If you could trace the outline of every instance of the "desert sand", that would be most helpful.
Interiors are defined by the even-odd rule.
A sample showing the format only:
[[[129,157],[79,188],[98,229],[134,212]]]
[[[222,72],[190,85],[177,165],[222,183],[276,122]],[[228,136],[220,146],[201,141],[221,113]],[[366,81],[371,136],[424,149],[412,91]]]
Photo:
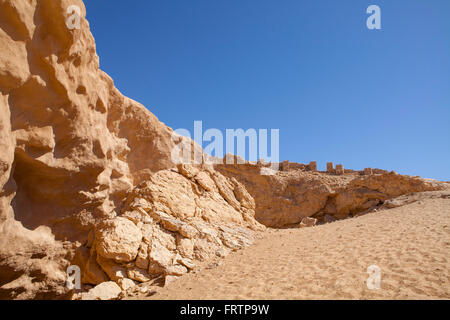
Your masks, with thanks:
[[[148,297],[137,297],[148,299],[450,299],[450,200],[441,198],[436,199],[424,199],[402,207],[374,212],[364,215],[310,228],[296,229],[270,229],[254,245],[233,253],[226,257],[221,264],[216,267],[212,265],[194,273],[186,275]],[[366,283],[368,276],[367,269],[371,264],[381,267],[381,288],[377,290],[368,290]]]

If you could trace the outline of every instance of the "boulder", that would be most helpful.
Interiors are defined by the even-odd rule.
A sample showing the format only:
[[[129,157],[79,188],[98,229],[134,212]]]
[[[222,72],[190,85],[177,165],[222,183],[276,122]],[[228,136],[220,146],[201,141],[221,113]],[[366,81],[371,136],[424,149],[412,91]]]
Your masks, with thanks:
[[[137,267],[129,267],[127,271],[127,277],[138,282],[146,282],[150,281],[153,277],[152,275],[148,274],[147,270],[142,269]]]
[[[203,189],[207,191],[211,191],[215,189],[215,185],[208,172],[202,171],[195,176],[195,179],[197,182]]]
[[[134,223],[127,219],[120,217],[102,222],[96,229],[95,233],[97,253],[101,256],[108,259],[113,259],[119,262],[128,262],[134,260],[137,256],[139,247],[142,239],[142,234],[139,228]]]
[[[188,272],[188,268],[186,266],[182,265],[172,265],[165,270],[165,274],[168,275],[181,276],[187,273]]]
[[[150,248],[149,257],[149,263],[148,272],[155,275],[162,274],[173,264],[174,253],[170,251],[164,246],[158,242],[154,242]]]
[[[82,294],[82,300],[114,300],[118,298],[122,290],[119,286],[119,285],[112,281],[107,281],[109,282],[104,282],[91,289],[87,292]]]
[[[121,278],[123,279],[119,279],[117,283],[119,284],[120,288],[124,291],[126,291],[132,288],[136,285],[134,281],[128,278]]]

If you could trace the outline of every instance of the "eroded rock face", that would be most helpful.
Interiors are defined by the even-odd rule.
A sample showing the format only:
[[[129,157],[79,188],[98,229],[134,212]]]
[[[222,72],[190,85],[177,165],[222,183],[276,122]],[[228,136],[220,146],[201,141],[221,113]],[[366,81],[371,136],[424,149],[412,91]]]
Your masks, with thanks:
[[[255,201],[255,216],[258,221],[268,227],[292,227],[297,225],[306,217],[313,217],[323,222],[350,217],[367,210],[382,205],[384,201],[409,193],[440,190],[446,187],[442,183],[417,177],[406,176],[375,169],[375,174],[366,175],[362,172],[349,170],[344,173],[326,172],[313,172],[308,166],[294,163],[290,163],[290,170],[284,170],[271,175],[261,175],[261,165],[248,163],[242,164],[226,165],[218,164],[214,168],[230,179],[235,179],[241,183]]]
[[[224,167],[177,165],[172,161],[172,149],[177,142],[199,148],[192,140],[177,136],[142,105],[122,95],[114,86],[113,80],[99,69],[99,63],[82,0],[0,0],[0,165],[0,299],[70,298],[72,294],[66,287],[66,270],[69,265],[80,266],[82,284],[96,286],[80,296],[85,299],[117,299],[122,291],[131,290],[135,284],[161,279],[168,283],[209,261],[251,244],[258,232],[269,226],[297,225],[305,217],[323,215],[332,219],[348,215],[396,195],[430,189],[431,183],[415,178],[375,174],[362,178],[355,175],[326,176],[316,171],[314,162],[309,166],[284,165],[285,172],[263,177],[257,165],[228,166]],[[72,5],[81,7],[81,28],[71,30],[66,26],[67,8]],[[307,168],[308,172],[290,169]]]
[[[71,263],[80,266],[83,284],[99,285],[110,280],[122,287],[128,287],[132,280],[143,281],[159,276],[179,276],[195,268],[197,263],[250,244],[255,230],[264,228],[254,219],[254,202],[242,185],[214,171],[187,166],[176,167],[172,160],[172,148],[179,142],[198,148],[192,140],[172,135],[172,131],[140,104],[123,96],[114,86],[112,79],[99,69],[99,63],[82,0],[36,0],[24,1],[0,0],[0,132],[2,137],[0,144],[0,298],[64,297],[69,291],[65,288],[66,269]],[[80,29],[67,28],[67,8],[72,5],[80,6],[82,15]]]
[[[218,257],[224,257],[230,252],[252,244],[256,233],[265,229],[254,218],[254,201],[239,182],[231,180],[212,170],[184,165],[179,165],[178,169],[162,170],[156,173],[147,181],[142,183],[128,194],[119,217],[98,224],[95,231],[95,238],[90,247],[81,247],[78,251],[91,252],[84,258],[90,262],[93,256],[97,256],[96,262],[108,277],[120,285],[127,278],[139,282],[146,282],[159,277],[168,278],[182,276],[203,263]],[[97,284],[97,278],[93,282],[88,269],[84,268],[83,278]]]
[[[121,95],[109,77],[99,69],[99,60],[95,50],[95,43],[86,20],[81,18],[81,28],[70,30],[66,25],[68,5],[80,6],[84,18],[85,10],[82,1],[44,0],[22,1],[1,0],[2,19],[0,38],[4,43],[1,55],[0,82],[2,117],[2,128],[8,140],[8,148],[2,153],[5,173],[1,177],[14,184],[15,197],[11,204],[17,218],[27,229],[33,229],[41,225],[49,226],[58,239],[67,239],[85,240],[88,231],[98,220],[115,217],[117,205],[134,185],[149,174],[172,166],[170,151],[173,145],[171,138],[172,131],[140,104]]]
[[[115,218],[122,200],[133,187],[159,170],[173,167],[170,154],[174,144],[171,138],[172,131],[140,104],[123,96],[114,86],[112,79],[99,69],[99,61],[85,15],[85,8],[82,0],[0,0],[0,109],[0,288],[0,297],[30,298],[38,292],[54,292],[56,287],[64,287],[64,267],[72,260],[71,245],[75,241],[86,242],[89,232],[102,220]],[[81,28],[70,30],[66,25],[67,9],[71,4],[81,8]],[[29,257],[40,251],[51,252],[62,276],[49,264],[41,264]],[[25,285],[26,277],[18,278],[24,274],[34,280],[33,285]],[[64,247],[61,242],[66,240],[70,242]]]

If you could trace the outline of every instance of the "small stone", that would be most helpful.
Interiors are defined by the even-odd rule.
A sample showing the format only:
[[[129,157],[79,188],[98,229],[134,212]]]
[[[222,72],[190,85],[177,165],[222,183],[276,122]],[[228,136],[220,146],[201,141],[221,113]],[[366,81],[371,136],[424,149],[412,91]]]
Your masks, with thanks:
[[[147,271],[136,267],[132,267],[127,270],[127,277],[131,279],[140,282],[147,282],[151,280],[152,279],[151,275],[149,275]]]
[[[317,219],[309,217],[304,217],[298,227],[300,228],[307,227],[311,227],[316,225],[317,221]]]
[[[188,271],[188,270],[185,266],[181,265],[175,265],[168,267],[166,270],[166,275],[182,276],[182,275],[187,273]]]
[[[90,290],[86,293],[82,293],[82,295],[81,299],[84,300],[113,300],[118,298],[122,290],[121,289],[118,284],[112,281],[107,281],[109,282],[104,282],[98,285]]]
[[[134,287],[135,286],[135,282],[132,280],[128,278],[121,278],[123,279],[119,279],[118,282],[119,286],[125,291],[129,289]]]
[[[139,290],[140,292],[144,294],[148,292],[148,288],[144,286],[145,287],[141,287]]]

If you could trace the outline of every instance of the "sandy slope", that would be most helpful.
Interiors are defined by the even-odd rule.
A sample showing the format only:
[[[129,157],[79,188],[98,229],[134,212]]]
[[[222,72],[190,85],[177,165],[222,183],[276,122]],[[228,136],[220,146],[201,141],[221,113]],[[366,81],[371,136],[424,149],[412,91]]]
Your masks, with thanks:
[[[450,299],[450,199],[437,199],[426,199],[401,207],[372,213],[362,216],[312,228],[283,230],[270,230],[255,245],[229,255],[218,267],[201,270],[193,274],[186,275],[149,297],[138,297],[148,299],[431,299]],[[369,290],[366,285],[368,265],[377,265],[382,269],[381,290]]]

